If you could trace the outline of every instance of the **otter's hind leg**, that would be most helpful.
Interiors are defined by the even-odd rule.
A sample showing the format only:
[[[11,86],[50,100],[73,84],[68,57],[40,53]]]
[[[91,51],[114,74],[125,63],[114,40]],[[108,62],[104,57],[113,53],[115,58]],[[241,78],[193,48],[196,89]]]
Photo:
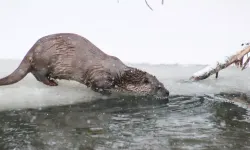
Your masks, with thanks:
[[[45,84],[45,85],[52,86],[58,86],[58,82],[57,84],[54,79],[52,79],[47,75],[43,73],[36,71],[38,72],[32,72],[32,73],[37,80]]]

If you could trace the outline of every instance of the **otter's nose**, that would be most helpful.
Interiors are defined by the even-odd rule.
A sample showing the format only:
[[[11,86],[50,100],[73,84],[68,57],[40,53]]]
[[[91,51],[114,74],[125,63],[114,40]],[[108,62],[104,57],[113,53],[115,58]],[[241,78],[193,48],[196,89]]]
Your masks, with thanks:
[[[169,91],[167,89],[165,95],[168,96],[169,96]]]

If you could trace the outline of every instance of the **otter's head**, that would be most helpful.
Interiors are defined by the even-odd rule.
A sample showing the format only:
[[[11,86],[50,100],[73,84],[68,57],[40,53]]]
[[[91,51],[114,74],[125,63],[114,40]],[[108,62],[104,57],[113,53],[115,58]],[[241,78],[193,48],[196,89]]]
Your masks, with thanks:
[[[154,76],[144,71],[135,68],[131,68],[127,70],[126,70],[120,78],[120,79],[116,85],[118,86],[119,91],[122,91],[127,93],[145,96],[152,96],[158,98],[166,98],[169,96],[169,92],[159,80]]]

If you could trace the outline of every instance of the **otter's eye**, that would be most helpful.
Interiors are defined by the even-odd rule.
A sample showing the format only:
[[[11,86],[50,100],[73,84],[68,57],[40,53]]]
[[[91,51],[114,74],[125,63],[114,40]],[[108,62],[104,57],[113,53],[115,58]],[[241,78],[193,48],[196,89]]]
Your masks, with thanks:
[[[161,86],[160,85],[156,88],[161,89]]]
[[[146,84],[150,83],[149,82],[148,79],[145,79],[144,82]]]

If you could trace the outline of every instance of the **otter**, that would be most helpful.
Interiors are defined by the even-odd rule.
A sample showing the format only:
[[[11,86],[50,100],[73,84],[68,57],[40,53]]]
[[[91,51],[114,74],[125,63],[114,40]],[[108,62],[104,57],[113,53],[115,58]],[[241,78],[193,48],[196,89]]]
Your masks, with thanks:
[[[152,95],[159,98],[164,98],[169,96],[169,92],[159,80],[153,75],[134,67],[127,66],[118,58],[105,53],[83,36],[73,33],[56,33],[44,36],[37,40],[24,57],[16,70],[9,75],[1,79],[0,80],[0,85],[9,85],[20,81],[29,73],[33,74],[36,80],[48,86],[58,86],[58,82],[55,80],[73,80],[85,85],[94,91],[104,95],[108,95],[112,94],[112,91],[129,93],[143,95]]]

